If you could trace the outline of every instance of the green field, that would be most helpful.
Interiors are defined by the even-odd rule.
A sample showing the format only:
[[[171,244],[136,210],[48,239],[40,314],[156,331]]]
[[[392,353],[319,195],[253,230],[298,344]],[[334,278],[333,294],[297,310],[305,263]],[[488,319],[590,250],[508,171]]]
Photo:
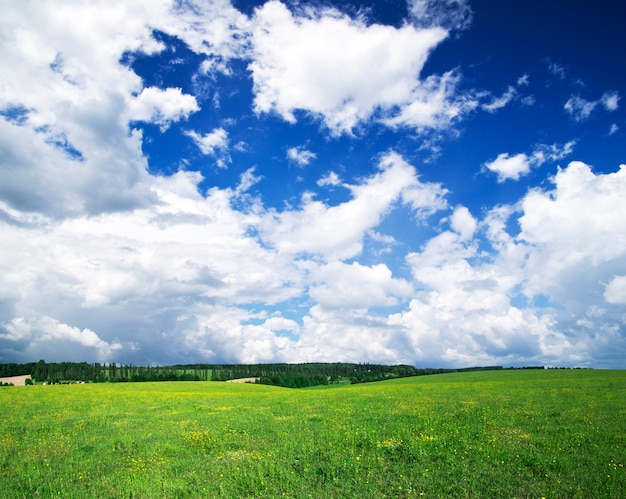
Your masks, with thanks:
[[[626,498],[626,371],[549,370],[545,371],[498,371],[434,375],[331,388],[298,390],[259,385],[204,382],[90,384],[84,385],[8,387],[0,389],[0,498],[51,497],[75,498],[102,497],[165,498],[192,497],[359,497],[543,497]]]

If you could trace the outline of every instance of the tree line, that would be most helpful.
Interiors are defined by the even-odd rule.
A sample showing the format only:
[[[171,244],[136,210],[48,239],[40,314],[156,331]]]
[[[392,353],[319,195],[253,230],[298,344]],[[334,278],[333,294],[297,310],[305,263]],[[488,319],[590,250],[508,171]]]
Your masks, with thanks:
[[[0,377],[30,375],[37,382],[59,383],[75,381],[98,382],[199,381],[225,381],[242,378],[257,378],[259,383],[297,388],[339,382],[362,383],[393,378],[479,370],[503,369],[503,366],[491,366],[454,369],[438,368],[418,368],[408,365],[389,365],[362,363],[304,363],[294,364],[284,363],[262,364],[183,364],[168,366],[138,366],[130,364],[73,362],[48,362],[41,361],[21,364],[12,363],[0,364]],[[543,366],[532,366],[527,368],[543,370]]]

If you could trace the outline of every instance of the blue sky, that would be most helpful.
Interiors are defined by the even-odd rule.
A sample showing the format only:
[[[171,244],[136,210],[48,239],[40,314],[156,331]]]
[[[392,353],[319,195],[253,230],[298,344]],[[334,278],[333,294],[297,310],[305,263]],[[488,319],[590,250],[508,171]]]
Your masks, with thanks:
[[[416,0],[333,2],[194,0],[76,1],[1,1],[0,117],[0,362],[92,361],[142,364],[329,361],[400,363],[434,367],[550,365],[625,368],[626,351],[626,180],[623,46],[622,13],[615,2]]]

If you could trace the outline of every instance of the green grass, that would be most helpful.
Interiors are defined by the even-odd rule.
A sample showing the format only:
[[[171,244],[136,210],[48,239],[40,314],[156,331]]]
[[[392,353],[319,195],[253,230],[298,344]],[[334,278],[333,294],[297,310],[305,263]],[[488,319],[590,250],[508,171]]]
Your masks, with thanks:
[[[203,497],[360,497],[543,497],[626,498],[626,371],[555,370],[549,371],[499,371],[437,375],[326,389],[294,390],[267,386],[210,382],[187,382],[14,387],[0,389],[0,498],[55,497],[72,498],[105,497],[162,498]]]

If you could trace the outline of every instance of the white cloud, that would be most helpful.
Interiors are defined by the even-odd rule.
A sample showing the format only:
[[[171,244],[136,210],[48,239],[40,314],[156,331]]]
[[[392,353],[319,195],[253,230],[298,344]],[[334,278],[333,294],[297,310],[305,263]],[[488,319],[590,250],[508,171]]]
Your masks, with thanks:
[[[431,75],[413,89],[413,94],[410,102],[401,107],[400,111],[397,115],[381,120],[387,125],[393,127],[403,126],[414,127],[419,131],[447,128],[453,123],[478,107],[478,101],[471,95],[458,95],[457,86],[460,80],[459,75],[451,71],[441,76]]]
[[[622,305],[626,305],[626,276],[614,276],[611,280],[605,287],[604,296],[606,302],[613,304]]]
[[[620,97],[618,92],[607,92],[603,94],[600,100],[602,104],[607,111],[613,111],[618,110]]]
[[[0,339],[15,341],[24,341],[29,343],[29,350],[39,353],[43,349],[48,349],[52,351],[65,351],[76,360],[85,360],[80,357],[76,357],[76,346],[92,349],[94,353],[87,352],[90,357],[94,356],[101,361],[109,361],[116,352],[122,349],[123,345],[117,342],[109,343],[100,339],[95,332],[87,328],[81,329],[62,323],[52,317],[44,316],[39,318],[26,319],[22,317],[16,317],[10,323],[2,324],[7,333],[0,333]]]
[[[385,264],[378,264],[371,267],[364,266],[356,262],[348,265],[340,262],[333,262],[316,268],[311,271],[312,286],[308,294],[325,309],[365,309],[377,306],[389,306],[398,304],[398,298],[407,298],[412,293],[413,289],[410,283],[402,279],[393,278],[391,272]]]
[[[563,144],[537,144],[530,156],[524,153],[520,153],[512,156],[507,153],[500,153],[495,160],[485,163],[484,168],[497,174],[499,183],[508,180],[518,180],[520,177],[529,173],[531,168],[540,166],[549,161],[554,162],[561,160],[571,154],[577,141],[570,141]]]
[[[517,95],[517,91],[513,86],[509,86],[506,91],[503,95],[494,99],[490,102],[481,106],[481,108],[488,112],[493,113],[498,110],[504,107],[512,101]]]
[[[406,310],[389,316],[389,323],[404,329],[408,344],[405,348],[412,350],[419,362],[427,362],[431,358],[438,358],[449,365],[477,365],[495,361],[505,363],[510,352],[515,350],[518,361],[529,362],[548,353],[549,348],[544,344],[551,331],[548,317],[538,318],[532,310],[523,310],[511,305],[510,300],[520,276],[507,267],[506,263],[511,262],[511,258],[501,261],[496,258],[480,259],[477,242],[473,237],[475,220],[464,207],[458,207],[451,220],[451,227],[454,231],[445,231],[428,241],[420,252],[408,253],[407,260],[419,289]]]
[[[566,102],[564,107],[565,111],[571,115],[575,121],[583,121],[587,119],[599,103],[596,101],[588,101],[578,96],[573,96]]]
[[[531,156],[531,160],[534,166],[539,166],[549,161],[555,162],[559,161],[572,154],[576,141],[572,140],[562,144],[540,144],[536,145]]]
[[[56,216],[129,209],[145,205],[153,199],[147,185],[146,162],[141,152],[141,135],[129,132],[123,117],[126,105],[141,89],[141,79],[119,62],[124,51],[154,53],[164,48],[151,37],[150,23],[157,24],[168,8],[164,2],[117,4],[98,2],[68,4],[64,6],[25,1],[6,8],[0,21],[0,49],[5,56],[0,62],[3,84],[0,100],[0,108],[16,108],[25,110],[24,119],[18,122],[0,121],[3,152],[0,171],[1,199],[13,208]]]
[[[439,26],[448,29],[465,29],[472,23],[473,13],[467,0],[408,0],[407,2],[411,19],[415,25],[425,27]]]
[[[141,149],[142,136],[139,132],[129,132],[128,120],[140,120],[155,123],[163,129],[199,110],[195,98],[175,88],[144,87],[141,78],[120,61],[144,54],[150,55],[163,51],[165,45],[152,37],[154,29],[179,37],[196,50],[226,62],[232,57],[241,56],[246,43],[244,34],[247,20],[225,0],[177,5],[169,0],[118,2],[99,0],[88,2],[73,0],[62,5],[25,0],[6,7],[0,20],[0,51],[5,55],[0,62],[3,85],[0,95],[0,109],[23,109],[20,121],[0,119],[1,139],[0,198],[11,208],[61,217],[145,207],[155,201],[146,170],[147,164]]]
[[[240,304],[262,303],[266,306],[287,300],[302,293],[302,272],[291,261],[262,246],[248,230],[259,222],[253,211],[247,214],[233,209],[230,203],[255,181],[251,172],[244,174],[237,190],[212,188],[204,198],[196,188],[202,177],[194,172],[179,172],[173,176],[155,178],[154,189],[159,202],[148,209],[67,220],[61,224],[37,226],[2,225],[8,242],[0,247],[0,293],[3,303],[15,303],[14,314],[30,324],[40,316],[49,316],[67,324],[83,324],[84,335],[72,337],[84,346],[95,337],[87,330],[96,331],[99,338],[109,346],[124,342],[125,348],[116,353],[117,359],[129,354],[126,342],[142,345],[138,354],[146,362],[167,358],[174,362],[188,358],[184,339],[198,331],[193,329],[204,316],[209,305],[219,303],[220,310],[236,313]],[[63,352],[52,351],[49,344],[33,342],[32,349],[20,355],[37,358],[64,357]],[[4,346],[20,347],[19,338],[14,336],[0,338]],[[85,358],[95,358],[91,353],[83,352]],[[255,208],[240,196],[239,201]],[[101,350],[107,345],[93,344]],[[237,313],[244,320],[245,314]]]
[[[556,175],[554,191],[531,191],[518,206],[497,207],[488,214],[482,226],[496,252],[489,255],[478,252],[478,239],[463,236],[462,210],[457,209],[450,221],[452,231],[445,231],[429,240],[420,251],[407,256],[418,290],[407,309],[388,316],[388,325],[400,328],[406,350],[413,351],[414,358],[424,361],[433,358],[443,359],[453,365],[475,365],[489,362],[506,363],[512,361],[511,352],[515,352],[515,362],[548,364],[557,362],[583,365],[609,345],[621,350],[626,346],[619,332],[623,325],[623,310],[608,310],[605,303],[623,306],[626,265],[626,229],[623,197],[626,167],[613,174],[594,175],[585,164],[574,162]],[[507,221],[519,210],[520,233],[514,237],[507,232]],[[511,302],[520,291],[527,297],[528,305],[516,307]]]
[[[521,230],[518,239],[534,246],[527,263],[528,274],[524,292],[533,296],[542,294],[553,297],[557,302],[577,301],[591,303],[599,301],[593,294],[597,292],[601,281],[608,282],[607,272],[615,275],[623,274],[626,254],[626,205],[623,201],[626,190],[626,167],[622,166],[618,172],[596,176],[583,162],[571,162],[567,168],[559,171],[554,179],[555,190],[548,192],[536,190],[529,193],[522,202],[523,215],[519,219]]]
[[[619,102],[620,98],[618,92],[606,92],[597,101],[589,101],[584,99],[579,96],[572,96],[566,103],[564,107],[565,111],[572,116],[575,121],[585,121],[597,107],[601,105],[609,112],[617,110],[619,106]]]
[[[287,156],[290,160],[294,162],[300,166],[304,166],[308,165],[311,161],[317,157],[315,153],[307,150],[301,146],[299,147],[292,147],[287,150]]]
[[[183,94],[180,88],[168,88],[164,90],[156,87],[149,87],[143,89],[141,93],[128,103],[128,119],[132,121],[142,121],[155,124],[160,125],[162,131],[166,130],[172,122],[176,122],[187,118],[190,114],[199,110],[195,97],[187,94]]]
[[[503,182],[508,179],[517,180],[523,175],[526,175],[530,170],[530,159],[526,154],[521,153],[511,156],[507,153],[502,153],[497,156],[495,160],[485,163],[485,167],[498,175],[498,182]]]
[[[31,342],[23,357],[65,356],[54,347],[58,344],[84,358],[107,359],[130,352],[142,359],[178,362],[193,354],[209,361],[256,362],[326,360],[426,363],[455,366],[494,363],[580,363],[595,348],[586,333],[573,333],[555,310],[512,306],[511,298],[522,291],[530,300],[543,295],[567,308],[564,317],[581,307],[575,318],[604,336],[597,341],[614,338],[609,327],[614,316],[601,310],[603,303],[622,306],[626,232],[623,198],[625,169],[606,175],[595,175],[584,165],[575,162],[556,176],[554,191],[531,191],[519,206],[494,208],[481,223],[463,206],[456,207],[447,219],[451,228],[427,240],[421,250],[406,256],[413,279],[394,278],[388,265],[338,261],[332,258],[357,255],[364,233],[371,236],[380,218],[405,191],[419,188],[415,170],[392,153],[381,161],[381,172],[352,187],[353,199],[335,207],[319,204],[282,212],[236,211],[231,202],[240,190],[211,189],[205,199],[196,188],[202,177],[191,171],[157,179],[154,187],[160,203],[148,210],[80,218],[38,228],[4,225],[5,243],[0,247],[1,297],[15,304],[15,315],[4,323],[0,341],[16,350],[21,342]],[[305,298],[311,303],[300,323],[284,316],[246,310],[251,303],[261,308]],[[267,217],[287,217],[305,239],[299,242],[283,225],[267,225]],[[507,219],[516,214],[520,210],[520,233],[513,237],[506,232]],[[480,233],[486,234],[497,253],[488,256],[478,251]],[[344,236],[323,247],[322,228],[331,219],[331,237]],[[432,195],[422,199],[438,199],[445,194],[434,184],[422,184]],[[292,253],[295,242],[303,252],[320,252],[328,261]],[[241,177],[242,193],[255,181],[252,170]],[[385,199],[370,211],[366,207],[380,196]],[[373,308],[400,307],[388,315]],[[361,217],[367,222],[360,228],[352,229]],[[259,228],[260,242],[249,228]]]
[[[397,29],[390,26],[374,25],[369,26],[330,10],[304,17],[294,17],[284,5],[276,1],[270,1],[256,11],[252,42],[254,59],[249,66],[252,72],[255,93],[254,106],[257,113],[275,112],[288,122],[296,122],[295,111],[302,110],[323,118],[325,124],[333,134],[350,133],[361,122],[367,120],[379,109],[388,111],[398,106],[406,106],[415,100],[415,94],[423,101],[430,89],[421,85],[418,76],[431,50],[446,37],[447,32],[441,28],[419,29],[407,25]]]
[[[612,135],[618,132],[620,128],[619,127],[616,123],[612,124],[609,131],[609,135]]]
[[[451,228],[459,234],[462,240],[467,240],[473,237],[477,227],[477,222],[466,207],[460,206],[455,209],[451,219]]]
[[[254,200],[240,197],[258,179],[251,169],[243,174],[237,190],[211,188],[204,198],[196,188],[203,178],[196,172],[181,171],[170,177],[154,177],[152,188],[158,202],[146,209],[70,219],[60,224],[38,227],[4,226],[7,243],[0,246],[0,296],[14,304],[16,314],[30,324],[43,314],[66,324],[86,324],[72,340],[84,346],[93,339],[93,349],[109,354],[106,346],[124,345],[115,356],[134,355],[146,361],[185,361],[190,351],[205,358],[241,362],[305,359],[312,354],[306,341],[280,337],[278,327],[290,326],[290,334],[297,335],[320,328],[306,318],[301,332],[294,323],[279,318],[257,326],[244,324],[253,317],[240,307],[257,302],[264,307],[298,298],[309,288],[310,298],[328,307],[340,302],[360,309],[401,303],[411,293],[411,284],[392,276],[386,265],[347,264],[332,260],[325,264],[297,256],[294,252],[318,253],[328,258],[357,254],[365,236],[406,192],[408,206],[425,213],[445,207],[444,192],[439,185],[418,182],[415,170],[397,155],[391,153],[382,159],[380,172],[351,187],[352,199],[335,207],[309,201],[298,210],[268,213]],[[62,358],[64,353],[51,350],[49,343],[32,342],[32,349],[18,355]],[[4,345],[18,346],[20,340],[14,334],[0,338]],[[232,208],[235,197],[247,205],[243,212]],[[335,355],[330,348],[323,354],[318,349],[316,355]],[[369,352],[367,359],[374,359],[379,350]],[[81,350],[83,358],[99,358]],[[363,327],[348,328],[364,332]]]
[[[250,21],[246,16],[234,8],[230,0],[189,0],[185,2],[176,2],[169,0],[162,0],[168,5],[168,15],[163,17],[154,27],[180,38],[196,53],[208,56],[208,61],[200,69],[204,72],[212,70],[225,74],[231,74],[229,64],[231,59],[246,57],[250,32]],[[148,0],[146,5],[149,7],[153,4]]]
[[[262,233],[265,240],[272,243],[280,252],[289,254],[310,253],[319,254],[328,259],[355,257],[361,251],[363,238],[368,230],[375,227],[396,201],[401,200],[409,206],[421,217],[426,216],[446,206],[444,198],[446,191],[439,184],[423,183],[418,180],[415,169],[407,163],[397,154],[392,152],[383,157],[380,162],[380,172],[366,179],[359,185],[345,185],[352,192],[352,198],[347,202],[334,206],[328,206],[321,202],[314,200],[310,193],[303,196],[302,205],[299,209],[280,212],[270,211],[261,224]]]
[[[204,155],[214,155],[217,150],[224,150],[228,148],[228,134],[226,130],[222,128],[217,128],[207,134],[201,135],[194,131],[189,131],[185,133],[192,138]]]
[[[341,181],[339,176],[334,171],[330,171],[328,174],[320,178],[317,182],[317,186],[335,186],[340,185]]]

